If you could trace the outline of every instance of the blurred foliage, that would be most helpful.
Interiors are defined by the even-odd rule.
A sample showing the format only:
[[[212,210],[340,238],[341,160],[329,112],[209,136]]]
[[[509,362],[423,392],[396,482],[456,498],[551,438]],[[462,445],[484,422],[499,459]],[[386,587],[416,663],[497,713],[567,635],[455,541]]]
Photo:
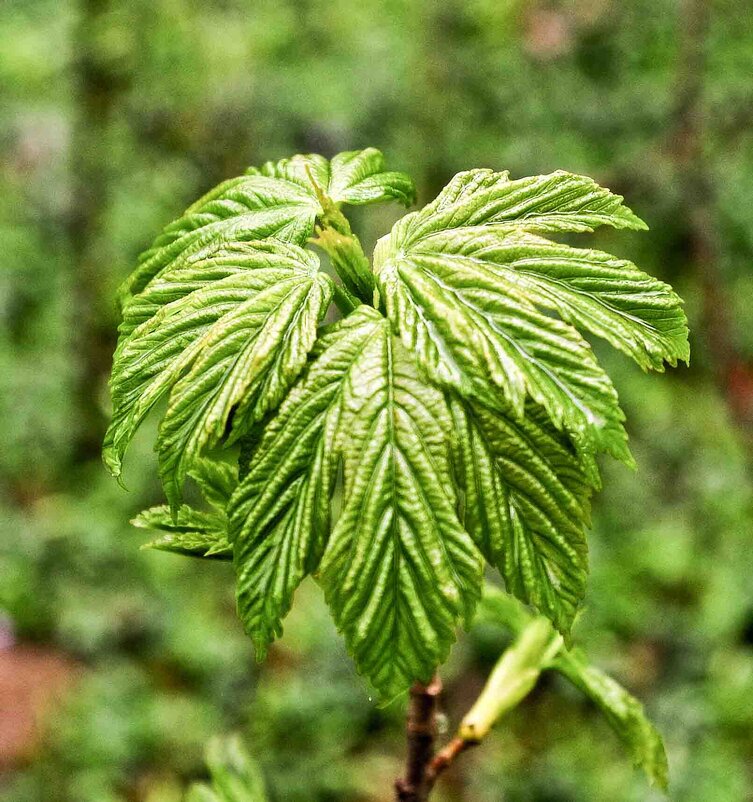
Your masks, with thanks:
[[[234,617],[229,567],[137,550],[144,536],[126,523],[140,508],[159,500],[154,460],[140,439],[125,468],[126,494],[104,473],[97,451],[107,416],[106,378],[115,334],[114,289],[157,231],[203,190],[252,164],[298,151],[381,147],[392,166],[414,174],[424,203],[458,170],[470,166],[508,168],[515,177],[560,168],[582,172],[621,192],[653,229],[647,234],[600,233],[598,244],[671,281],[686,299],[694,338],[692,367],[647,378],[613,355],[602,355],[622,395],[639,467],[636,475],[609,463],[595,512],[589,599],[575,632],[592,657],[640,697],[666,737],[673,799],[685,802],[739,802],[753,799],[753,567],[750,427],[753,409],[753,19],[745,0],[561,0],[384,1],[234,0],[202,4],[189,0],[78,0],[5,0],[0,9],[0,398],[0,605],[18,640],[45,643],[74,657],[83,667],[71,693],[59,701],[35,757],[0,780],[3,802],[179,802],[186,782],[204,777],[202,749],[211,735],[238,728],[263,768],[272,800],[339,802],[384,799],[401,766],[402,705],[376,709],[343,653],[313,583],[302,587],[282,641],[259,669]],[[441,781],[436,798],[482,802],[634,802],[659,799],[632,769],[606,725],[576,692],[553,680],[539,689],[482,748],[472,751]],[[481,626],[462,638],[445,672],[449,715],[456,722],[504,644]],[[357,213],[367,246],[399,213],[390,207]]]

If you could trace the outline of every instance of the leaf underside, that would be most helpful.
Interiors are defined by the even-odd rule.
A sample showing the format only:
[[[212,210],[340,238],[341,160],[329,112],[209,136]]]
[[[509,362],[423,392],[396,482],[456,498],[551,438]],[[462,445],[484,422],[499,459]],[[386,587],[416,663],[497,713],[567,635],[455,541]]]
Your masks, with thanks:
[[[161,399],[167,399],[157,442],[160,473],[170,506],[143,512],[136,523],[165,533],[152,547],[234,560],[239,611],[260,658],[280,632],[296,588],[307,575],[315,574],[358,667],[385,698],[402,691],[416,679],[427,680],[447,654],[458,624],[469,620],[480,592],[483,557],[501,572],[509,592],[544,613],[566,637],[584,594],[588,563],[586,539],[591,494],[600,484],[594,455],[603,450],[631,464],[617,393],[581,331],[601,337],[649,370],[688,360],[686,320],[677,294],[624,259],[551,241],[548,234],[588,232],[601,225],[638,230],[646,225],[614,195],[585,177],[562,172],[517,180],[487,169],[459,173],[429,205],[400,219],[374,250],[373,276],[361,275],[365,288],[375,285],[374,306],[360,305],[334,326],[320,326],[337,287],[304,244],[337,206],[391,200],[410,205],[414,186],[405,174],[386,171],[382,154],[371,148],[326,159],[312,154],[265,164],[218,186],[163,231],[122,289],[123,318],[111,382],[114,415],[105,440],[104,459],[116,476],[133,433]],[[202,454],[241,442],[241,476],[212,475]],[[182,503],[182,487],[189,474],[201,485],[210,510],[193,510]],[[349,268],[357,280],[366,262],[362,254]]]

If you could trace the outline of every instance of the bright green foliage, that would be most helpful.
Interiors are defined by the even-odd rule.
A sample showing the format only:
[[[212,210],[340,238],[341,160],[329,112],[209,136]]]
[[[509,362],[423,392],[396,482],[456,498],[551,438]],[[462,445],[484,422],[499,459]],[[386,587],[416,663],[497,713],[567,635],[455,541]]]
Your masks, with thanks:
[[[650,782],[666,790],[668,783],[668,772],[667,759],[662,739],[659,733],[649,720],[641,703],[616,681],[590,663],[586,655],[579,649],[566,649],[561,647],[550,662],[541,668],[557,670],[584,693],[601,711],[612,728],[628,749],[635,766],[643,770]],[[537,620],[534,616],[511,597],[488,585],[484,590],[481,612],[484,619],[504,625],[518,635]]]
[[[560,631],[567,631],[584,593],[588,566],[584,525],[589,519],[589,501],[592,488],[597,478],[595,465],[585,456],[579,458],[538,408],[530,406],[524,419],[493,412],[478,403],[454,398],[451,406],[457,435],[455,463],[458,469],[458,479],[465,495],[465,526],[488,561],[500,570],[510,591],[548,616]]]
[[[383,155],[374,148],[342,153],[329,162],[319,155],[297,156],[248,170],[246,175],[223,182],[187,209],[183,216],[168,226],[149,249],[141,255],[138,267],[121,289],[121,299],[126,306],[130,296],[137,294],[154,278],[170,268],[179,267],[216,245],[258,240],[269,237],[303,245],[313,232],[316,218],[323,210],[319,193],[323,192],[335,203],[364,204],[393,199],[409,206],[415,198],[413,183],[405,174],[385,171]]]
[[[390,319],[433,380],[497,407],[507,404],[520,416],[527,396],[545,408],[554,425],[568,432],[579,446],[603,449],[630,463],[616,391],[572,322],[599,334],[634,357],[644,367],[661,367],[663,358],[673,363],[688,356],[686,325],[680,299],[667,286],[638,271],[632,264],[603,254],[553,244],[530,232],[588,231],[601,224],[637,229],[646,226],[615,197],[589,179],[562,173],[510,182],[507,173],[473,170],[457,175],[430,205],[399,220],[391,234],[379,241],[375,254],[375,269]],[[552,309],[560,312],[563,322],[544,313]]]
[[[242,443],[241,479],[227,506],[227,534],[237,575],[238,611],[261,657],[281,629],[296,588],[308,573],[316,576],[359,669],[385,698],[404,690],[415,679],[427,680],[446,656],[458,624],[470,620],[482,586],[482,556],[501,571],[509,591],[537,608],[566,636],[585,591],[590,492],[600,483],[594,457],[600,449],[631,462],[615,389],[576,326],[601,336],[649,369],[688,358],[687,333],[680,298],[625,260],[552,242],[541,234],[590,231],[600,225],[639,230],[645,226],[617,197],[587,178],[562,172],[512,182],[507,174],[477,169],[457,175],[431,204],[402,218],[377,245],[372,269],[339,205],[393,199],[409,204],[414,192],[407,176],[385,171],[381,153],[368,149],[335,157],[299,156],[252,170],[212,191],[160,236],[128,282],[112,381],[114,411],[104,457],[116,475],[129,439],[159,398],[170,394],[157,441],[161,476],[172,511],[142,515],[141,524],[182,531],[176,550],[209,553],[206,518],[180,505],[182,482],[208,449]],[[342,285],[320,271],[318,258],[303,247],[314,232]],[[331,326],[319,327],[335,294],[345,319]]]
[[[185,796],[185,802],[267,802],[267,796],[262,776],[255,762],[251,758],[238,736],[231,736],[226,738],[215,738],[208,744],[206,752],[206,761],[211,777],[211,783],[194,783]]]
[[[197,510],[186,504],[180,506],[175,514],[166,504],[142,511],[131,523],[136,527],[164,532],[162,536],[142,547],[194,556],[227,560],[232,559],[232,547],[227,538],[227,524],[226,507],[237,482],[237,471],[227,463],[203,458],[189,472],[189,476],[196,481],[209,508],[207,511]]]

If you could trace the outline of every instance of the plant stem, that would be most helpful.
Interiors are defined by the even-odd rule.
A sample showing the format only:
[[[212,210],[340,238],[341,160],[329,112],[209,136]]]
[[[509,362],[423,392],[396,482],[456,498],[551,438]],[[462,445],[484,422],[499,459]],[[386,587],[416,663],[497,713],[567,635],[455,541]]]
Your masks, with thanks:
[[[410,701],[406,725],[408,748],[405,777],[395,781],[396,801],[401,802],[424,802],[428,797],[430,786],[427,781],[427,770],[434,753],[434,744],[436,736],[436,715],[439,695],[442,689],[441,679],[436,674],[429,684],[414,683],[410,691]]]
[[[327,253],[334,268],[346,288],[360,300],[370,304],[373,302],[375,283],[369,262],[356,235],[349,230],[345,233],[341,230],[325,225],[317,230],[317,237],[310,241]]]
[[[425,802],[440,775],[465,751],[481,742],[499,718],[517,706],[533,689],[542,671],[549,666],[563,646],[563,639],[545,618],[532,618],[523,625],[516,639],[501,656],[491,673],[483,690],[462,721],[456,736],[434,755],[435,725],[437,699],[441,686],[437,677],[428,687],[416,683],[411,690],[411,702],[408,715],[408,755],[405,778],[395,783],[398,802]]]

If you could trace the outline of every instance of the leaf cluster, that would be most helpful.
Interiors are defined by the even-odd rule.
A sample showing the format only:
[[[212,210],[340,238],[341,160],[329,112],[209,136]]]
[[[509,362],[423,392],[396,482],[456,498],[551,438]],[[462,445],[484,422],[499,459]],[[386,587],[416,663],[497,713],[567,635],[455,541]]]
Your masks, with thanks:
[[[580,330],[599,336],[649,370],[688,359],[687,328],[678,295],[625,259],[552,241],[551,234],[589,232],[599,226],[640,230],[646,225],[616,196],[585,177],[563,172],[512,181],[506,172],[478,169],[460,173],[423,209],[407,214],[378,243],[370,264],[341,209],[343,205],[395,200],[410,206],[415,196],[411,179],[387,170],[380,152],[370,148],[325,159],[311,154],[266,164],[212,190],[159,236],[120,291],[123,319],[112,374],[113,417],[105,441],[104,460],[116,476],[134,431],[162,398],[167,400],[156,445],[168,507],[146,511],[136,523],[166,532],[153,546],[200,556],[233,557],[239,614],[261,657],[281,629],[299,583],[314,574],[358,667],[385,699],[428,677],[446,657],[459,623],[470,621],[481,591],[484,561],[501,571],[508,591],[545,614],[566,637],[585,590],[590,496],[600,483],[595,458],[601,450],[632,463],[615,389]],[[183,485],[190,475],[204,490],[211,511],[198,512],[183,504]],[[343,316],[333,324],[324,323],[333,300]],[[322,270],[320,253],[327,255],[336,277]],[[239,454],[237,473],[226,462]]]

